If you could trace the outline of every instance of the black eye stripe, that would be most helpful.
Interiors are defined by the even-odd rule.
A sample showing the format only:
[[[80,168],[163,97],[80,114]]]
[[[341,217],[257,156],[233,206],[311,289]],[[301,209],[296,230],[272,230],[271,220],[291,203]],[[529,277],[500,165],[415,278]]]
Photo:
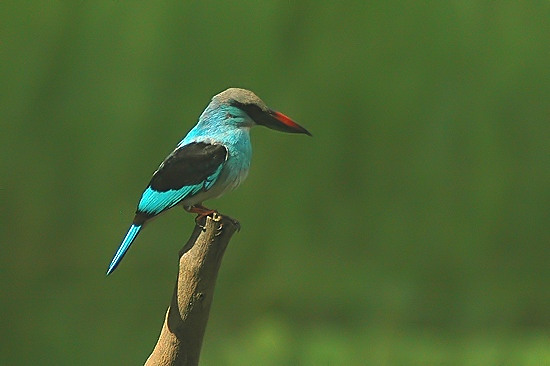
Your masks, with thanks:
[[[258,121],[259,117],[266,113],[257,105],[255,104],[246,104],[238,102],[234,100],[230,101],[230,105],[234,106],[240,109],[249,115],[253,120]]]

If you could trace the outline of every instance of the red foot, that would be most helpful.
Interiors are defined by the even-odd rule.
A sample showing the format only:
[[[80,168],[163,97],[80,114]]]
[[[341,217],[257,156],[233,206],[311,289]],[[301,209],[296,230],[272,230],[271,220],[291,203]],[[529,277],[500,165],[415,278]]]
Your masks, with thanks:
[[[184,209],[189,212],[198,214],[196,218],[195,219],[196,224],[199,224],[199,221],[208,216],[214,213],[217,213],[217,211],[205,207],[200,204],[196,204],[198,205],[190,206],[184,206]]]

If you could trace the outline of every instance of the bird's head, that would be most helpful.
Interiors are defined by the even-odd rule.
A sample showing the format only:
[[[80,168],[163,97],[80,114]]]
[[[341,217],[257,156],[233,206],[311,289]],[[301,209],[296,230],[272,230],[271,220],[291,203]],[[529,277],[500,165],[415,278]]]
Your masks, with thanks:
[[[212,97],[212,105],[228,107],[228,116],[241,125],[246,127],[250,127],[255,124],[264,126],[274,130],[291,133],[303,133],[312,136],[307,130],[282,113],[272,110],[257,96],[249,90],[237,88],[230,88]]]

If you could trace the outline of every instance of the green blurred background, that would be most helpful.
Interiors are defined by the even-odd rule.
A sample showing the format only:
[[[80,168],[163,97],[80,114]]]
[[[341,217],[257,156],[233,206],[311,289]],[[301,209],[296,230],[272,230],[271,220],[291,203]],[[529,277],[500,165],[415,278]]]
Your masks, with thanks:
[[[1,242],[0,365],[142,365],[156,342],[175,281],[178,252],[193,228],[193,217],[178,208],[148,226],[113,276],[105,278],[106,267],[130,224],[137,201],[152,172],[193,125],[212,96],[230,86],[246,87],[311,131],[315,137],[288,135],[261,128],[252,130],[254,154],[250,177],[240,189],[208,204],[241,221],[242,229],[230,243],[221,269],[201,358],[203,365],[550,365],[550,31],[549,1],[500,2],[490,1],[374,2],[272,1],[213,2],[21,1],[0,4]]]

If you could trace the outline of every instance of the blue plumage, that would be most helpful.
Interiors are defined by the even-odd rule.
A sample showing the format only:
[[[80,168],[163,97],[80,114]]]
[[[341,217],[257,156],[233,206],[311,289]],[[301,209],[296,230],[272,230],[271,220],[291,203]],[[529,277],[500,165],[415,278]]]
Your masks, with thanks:
[[[138,205],[138,211],[145,212],[149,214],[156,215],[167,209],[172,207],[182,201],[184,198],[193,196],[202,190],[206,190],[210,189],[218,177],[223,167],[221,163],[218,168],[214,173],[199,184],[183,186],[183,188],[161,192],[154,189],[150,186],[145,190]]]
[[[177,205],[182,205],[187,211],[204,216],[215,212],[201,205],[203,201],[220,196],[227,191],[234,189],[246,178],[250,164],[251,150],[249,131],[252,126],[259,125],[286,132],[311,134],[282,113],[271,110],[253,93],[245,89],[231,88],[214,97],[200,117],[197,124],[177,146],[175,150],[161,163],[141,197],[136,212],[133,223],[112,260],[107,272],[108,275],[115,269],[146,222],[157,215]]]
[[[113,258],[111,262],[107,271],[107,275],[113,272],[118,265],[129,248],[137,236],[143,225],[132,225],[126,235]]]

